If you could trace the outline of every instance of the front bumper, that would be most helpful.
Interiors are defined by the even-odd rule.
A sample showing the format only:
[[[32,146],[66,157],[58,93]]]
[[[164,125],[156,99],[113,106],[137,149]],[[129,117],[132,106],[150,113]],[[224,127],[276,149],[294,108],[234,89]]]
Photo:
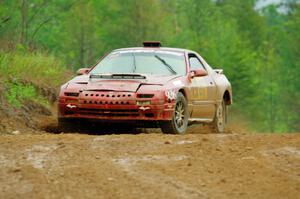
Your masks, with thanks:
[[[138,94],[134,93],[124,92],[94,92],[92,91],[88,92],[87,91],[80,93],[79,97],[65,96],[61,96],[59,100],[58,107],[58,117],[63,118],[94,119],[103,121],[107,120],[112,121],[155,121],[162,121],[171,120],[173,115],[175,102],[167,102],[160,96],[155,95],[151,98],[139,98]]]

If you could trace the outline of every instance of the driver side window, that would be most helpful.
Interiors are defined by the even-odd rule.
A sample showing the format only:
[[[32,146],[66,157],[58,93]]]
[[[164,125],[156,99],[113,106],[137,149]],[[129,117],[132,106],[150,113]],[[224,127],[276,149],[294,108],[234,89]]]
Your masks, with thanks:
[[[189,54],[189,55],[190,71],[194,70],[198,70],[201,69],[205,70],[205,67],[203,65],[196,56],[197,55],[191,54]]]

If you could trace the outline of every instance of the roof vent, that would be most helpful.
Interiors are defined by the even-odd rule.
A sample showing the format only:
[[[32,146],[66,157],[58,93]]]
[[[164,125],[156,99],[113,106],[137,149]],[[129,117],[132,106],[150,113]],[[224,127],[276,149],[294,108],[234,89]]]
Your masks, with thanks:
[[[143,44],[144,47],[161,47],[161,42],[159,41],[144,41]]]

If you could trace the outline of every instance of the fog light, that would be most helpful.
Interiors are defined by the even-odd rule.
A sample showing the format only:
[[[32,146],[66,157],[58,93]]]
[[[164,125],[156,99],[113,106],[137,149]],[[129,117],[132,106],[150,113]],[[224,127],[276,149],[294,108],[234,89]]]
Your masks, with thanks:
[[[151,103],[151,101],[137,101],[137,105],[140,106],[150,105]]]
[[[66,103],[77,103],[78,101],[79,100],[73,99],[66,99]]]
[[[68,104],[65,106],[70,109],[73,109],[78,107],[76,105]]]

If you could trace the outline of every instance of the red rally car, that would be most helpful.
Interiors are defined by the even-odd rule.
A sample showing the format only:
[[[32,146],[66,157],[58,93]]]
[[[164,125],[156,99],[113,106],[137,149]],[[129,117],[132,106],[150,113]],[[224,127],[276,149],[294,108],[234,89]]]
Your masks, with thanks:
[[[106,122],[123,122],[137,124],[151,123],[156,127],[160,127],[164,133],[172,133],[181,134],[185,133],[189,124],[194,123],[206,123],[212,126],[216,132],[223,132],[225,125],[227,114],[227,106],[232,104],[232,91],[230,83],[221,69],[212,69],[198,53],[185,49],[161,47],[160,42],[144,42],[142,47],[117,49],[104,57],[93,68],[82,68],[77,71],[77,76],[65,84],[61,86],[58,105],[58,117],[59,125],[63,126],[68,124],[72,125],[73,119]]]

